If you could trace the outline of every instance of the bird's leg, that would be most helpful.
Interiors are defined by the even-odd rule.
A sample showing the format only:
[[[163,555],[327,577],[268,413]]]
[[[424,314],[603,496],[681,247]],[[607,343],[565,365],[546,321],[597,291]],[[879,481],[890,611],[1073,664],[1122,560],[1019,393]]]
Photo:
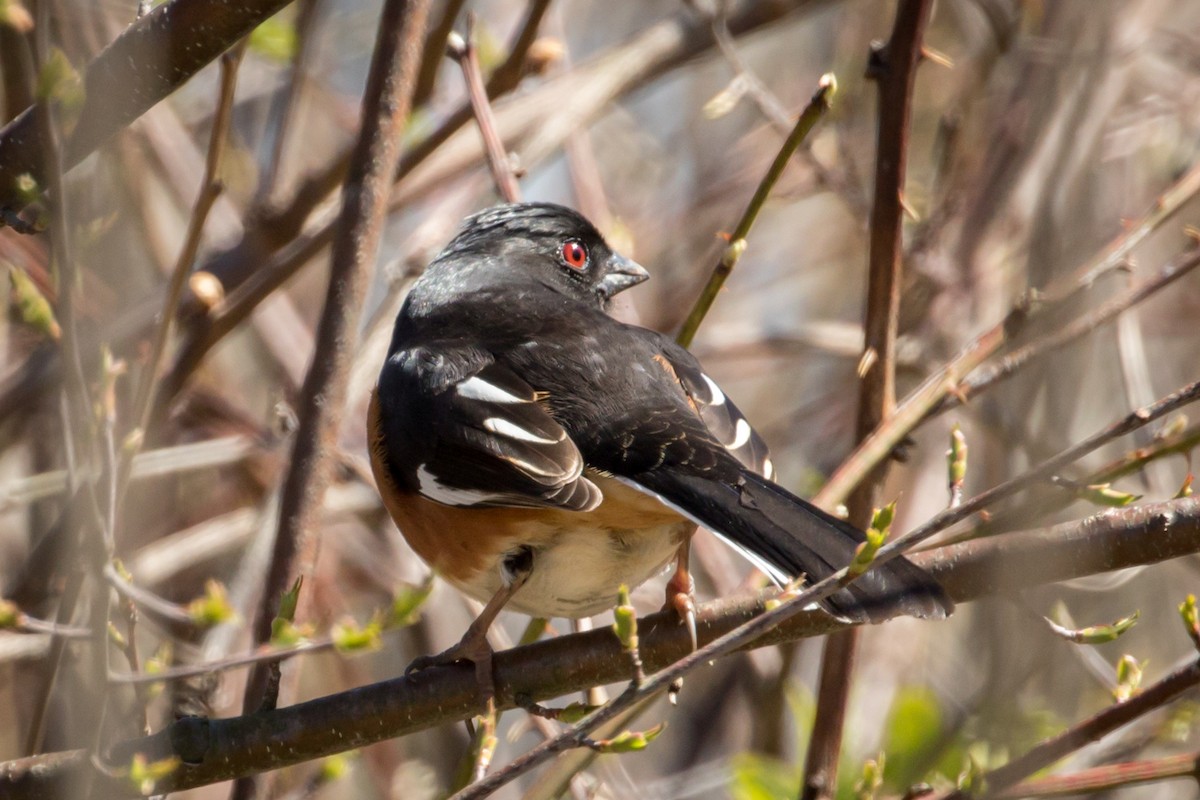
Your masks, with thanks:
[[[498,614],[528,578],[530,569],[511,572],[511,580],[505,581],[499,590],[495,593],[469,627],[458,643],[436,655],[419,657],[413,660],[406,669],[406,675],[434,666],[446,665],[461,660],[471,661],[475,666],[476,680],[479,686],[482,699],[486,700],[494,696],[493,661],[494,650],[487,638],[488,631]]]
[[[697,649],[696,610],[694,598],[694,581],[689,571],[690,535],[680,543],[676,556],[676,569],[666,586],[666,596],[665,607],[675,610],[683,623],[687,626],[693,651]]]

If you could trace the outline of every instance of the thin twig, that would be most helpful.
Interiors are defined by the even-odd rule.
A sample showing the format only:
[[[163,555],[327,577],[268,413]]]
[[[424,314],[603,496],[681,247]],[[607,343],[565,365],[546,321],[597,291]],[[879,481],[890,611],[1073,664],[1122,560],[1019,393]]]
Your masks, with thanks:
[[[1098,307],[1071,321],[1062,327],[1011,352],[991,363],[980,367],[967,376],[954,393],[946,395],[928,414],[933,416],[957,407],[1009,377],[1015,372],[1034,360],[1060,349],[1114,319],[1122,313],[1188,274],[1200,264],[1200,250],[1193,246],[1179,255],[1157,272]]]
[[[676,341],[684,347],[690,346],[699,327],[724,284],[738,262],[746,247],[746,239],[759,213],[794,152],[822,116],[827,112],[836,89],[836,81],[831,73],[820,78],[817,89],[775,157],[730,236],[719,260],[677,335]]]
[[[1124,787],[1184,777],[1200,779],[1200,753],[1193,752],[1184,754],[1124,763],[1110,764],[1063,775],[1052,775],[1023,782],[995,795],[996,800],[1015,800],[1019,798],[1097,795]]]
[[[1069,754],[1149,712],[1161,708],[1184,692],[1200,683],[1200,660],[1196,660],[1177,670],[1150,687],[1126,701],[1110,706],[1091,717],[1044,741],[1020,756],[985,774],[983,780],[987,797],[1007,789],[1025,777],[1053,764]],[[955,791],[940,796],[937,800],[964,800],[973,795],[969,792]]]
[[[498,192],[505,202],[515,203],[520,201],[520,188],[509,156],[499,136],[480,69],[477,47],[474,42],[475,15],[468,11],[465,37],[452,32],[447,41],[447,52],[459,65],[463,73],[471,106],[480,131],[488,165]]]
[[[534,768],[558,752],[579,746],[588,733],[636,700],[664,689],[673,681],[712,659],[747,645],[775,626],[796,615],[806,606],[821,600],[853,581],[848,569],[843,569],[799,592],[786,602],[702,647],[647,679],[637,692],[625,693],[565,731],[558,737],[535,747],[483,781],[454,796],[454,800],[484,797],[520,775]],[[907,534],[890,542],[879,550],[871,565],[877,566],[899,556],[908,549],[1000,500],[1008,498],[1039,482],[1112,440],[1139,428],[1200,398],[1200,382],[1195,382],[1149,406],[1134,411],[1118,422],[1085,439],[1024,473],[974,497],[956,508],[946,510]]]
[[[1148,235],[1172,217],[1200,191],[1200,162],[1196,162],[1191,169],[1157,199],[1152,207],[1131,227],[1115,238],[1106,249],[1068,276],[1053,282],[1034,300],[1028,298],[1016,305],[1002,321],[980,335],[934,373],[900,403],[894,414],[855,449],[830,478],[819,495],[822,502],[835,504],[843,501],[860,478],[889,456],[894,450],[962,380],[1010,341],[1032,318],[1058,306],[1069,298],[1090,288],[1099,277],[1119,267]]]
[[[482,710],[472,666],[462,664],[433,668],[415,676],[397,678],[263,713],[229,719],[183,719],[151,737],[115,744],[113,760],[121,764],[136,751],[152,757],[185,756],[185,763],[158,788],[162,791],[185,789],[298,763],[467,718]],[[957,603],[995,594],[1021,592],[1034,586],[1147,563],[1164,562],[1200,551],[1200,498],[1133,506],[1058,526],[954,546],[918,556],[918,563],[930,570]],[[536,702],[574,693],[590,686],[626,680],[629,660],[608,628],[585,633],[564,635],[496,654],[495,671],[498,705],[516,708],[519,695]],[[11,800],[58,795],[51,791],[90,767],[79,750],[0,764],[0,794]],[[691,639],[671,610],[639,619],[640,651],[648,670],[678,669],[677,659],[691,652]],[[715,655],[707,647],[719,637],[743,630],[745,620],[763,615],[769,595],[720,599],[698,609],[698,632],[703,648],[698,663]],[[846,625],[821,611],[802,611],[758,637],[748,636],[745,647],[770,646],[841,629]]]
[[[369,270],[376,254],[398,153],[402,129],[408,114],[429,0],[388,0],[382,13],[375,53],[363,102],[362,127],[344,189],[341,217],[333,246],[329,292],[316,334],[316,351],[302,390],[298,411],[299,421],[291,467],[282,491],[279,528],[253,631],[255,642],[268,642],[280,598],[296,577],[311,568],[322,499],[329,479],[331,442],[340,422],[345,377],[354,349],[353,340]],[[247,685],[244,706],[247,712],[258,707],[267,670],[257,667]]]
[[[123,450],[120,471],[121,492],[126,487],[134,456],[146,439],[157,392],[159,370],[164,359],[174,320],[187,279],[197,255],[208,215],[223,190],[219,172],[232,114],[238,71],[243,45],[227,53],[220,59],[220,86],[201,186],[190,217],[187,230],[168,284],[158,325],[151,346],[150,354],[139,381],[133,409],[134,437]]]
[[[872,46],[866,75],[877,83],[878,114],[874,192],[869,221],[869,269],[864,328],[864,362],[868,364],[860,383],[854,441],[862,441],[894,412],[896,351],[902,281],[903,206],[913,94],[923,35],[932,9],[932,0],[903,0],[898,7],[888,44]],[[800,792],[802,800],[832,797],[836,790],[841,744],[856,659],[858,630],[852,629],[828,637],[823,650],[816,709]],[[865,529],[881,496],[887,462],[864,475],[848,499],[849,521]]]

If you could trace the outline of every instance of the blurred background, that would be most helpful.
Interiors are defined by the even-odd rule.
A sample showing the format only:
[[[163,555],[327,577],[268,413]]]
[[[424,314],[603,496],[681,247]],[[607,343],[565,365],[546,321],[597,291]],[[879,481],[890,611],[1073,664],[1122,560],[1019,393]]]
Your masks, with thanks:
[[[749,237],[749,246],[692,348],[770,443],[782,484],[809,496],[852,449],[875,145],[876,91],[864,75],[871,42],[888,38],[896,4],[877,0],[765,0],[758,2],[437,0],[431,23],[473,12],[484,73],[504,64],[532,10],[544,13],[513,87],[494,102],[501,129],[522,170],[524,198],[572,204],[654,275],[617,309],[622,318],[674,334],[719,257],[724,241],[823,72],[838,77],[835,104],[791,163]],[[294,428],[292,406],[307,368],[328,275],[328,245],[321,232],[336,212],[339,166],[352,143],[379,10],[375,2],[299,0],[254,33],[241,62],[219,198],[209,219],[134,474],[113,544],[137,586],[184,606],[220,582],[237,617],[202,630],[144,608],[134,634],[142,658],[194,665],[246,652]],[[1200,160],[1200,4],[1187,0],[938,0],[924,42],[937,53],[918,72],[909,155],[899,379],[900,396],[1029,295],[1090,263]],[[865,761],[886,752],[884,795],[921,781],[949,786],[966,771],[995,765],[1111,702],[1117,659],[1131,653],[1153,681],[1194,651],[1174,609],[1200,582],[1199,562],[1192,558],[965,605],[945,624],[900,620],[865,631],[844,746],[840,796],[853,797]],[[320,634],[347,617],[365,625],[403,587],[427,576],[382,509],[366,468],[365,407],[405,290],[466,214],[497,201],[472,122],[440,140],[466,97],[456,64],[437,58],[405,134],[403,172],[366,303],[314,573],[305,577],[306,619]],[[214,64],[67,174],[68,221],[79,278],[75,316],[97,435],[127,436],[164,296],[202,178],[220,78]],[[884,497],[899,499],[898,530],[909,530],[946,506],[945,452],[951,425],[960,424],[971,447],[967,495],[988,488],[1199,375],[1200,280],[1193,275],[974,400],[923,425],[890,473]],[[688,678],[679,706],[653,705],[637,724],[670,723],[646,752],[599,758],[571,782],[570,797],[713,798],[794,796],[812,723],[819,640],[729,657]],[[29,310],[32,297],[55,299],[44,238],[0,229],[7,315],[0,327],[0,593],[37,618],[53,619],[79,565],[77,555],[67,487],[89,460],[66,446],[57,336]],[[0,760],[86,745],[95,734],[94,686],[76,644],[59,653],[46,633],[0,633]],[[374,745],[350,758],[336,779],[309,763],[275,775],[272,796],[435,798],[450,789],[469,742],[461,724]],[[437,582],[417,624],[383,635],[373,652],[303,656],[285,663],[301,700],[396,676],[411,659],[457,642],[475,611],[454,589]],[[28,34],[0,27],[4,121],[28,105],[33,76],[18,39],[53,44],[78,69],[134,20],[135,2],[24,1],[38,25]],[[142,701],[156,731],[176,713],[240,714],[244,669],[174,684],[152,697],[114,686],[106,722],[114,739],[136,735]],[[1069,767],[1197,750],[1196,705],[1185,699],[1074,755]],[[1118,269],[1106,271],[1072,302],[1090,309],[1184,251],[1200,213],[1194,187]],[[700,600],[737,592],[750,568],[709,535],[696,539]],[[1079,627],[1141,611],[1140,623],[1116,643],[1084,648],[1055,637],[1038,617],[1066,611]],[[1172,498],[1191,469],[1178,454],[1122,479],[1118,488],[1154,501]],[[1024,500],[998,511],[1007,529],[1032,528],[1098,511],[1096,506]],[[497,765],[530,748],[545,732],[514,711],[502,717]],[[1196,797],[1194,780],[1117,790],[1112,797]],[[1153,439],[1151,428],[1092,456],[1079,475]],[[661,605],[662,579],[636,593],[645,613]],[[528,620],[506,612],[499,627],[515,641]],[[1043,319],[1035,337],[1074,315],[1069,306]],[[228,795],[220,785],[184,793],[196,799]],[[127,673],[130,662],[114,649],[110,668]],[[520,797],[530,778],[498,795]]]

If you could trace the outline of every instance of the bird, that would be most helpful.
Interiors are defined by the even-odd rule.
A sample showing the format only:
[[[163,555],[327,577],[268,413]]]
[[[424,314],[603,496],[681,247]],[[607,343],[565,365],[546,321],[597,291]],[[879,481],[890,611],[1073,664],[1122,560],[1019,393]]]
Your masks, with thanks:
[[[493,206],[470,216],[411,288],[402,306],[367,414],[371,467],[386,508],[409,545],[440,577],[485,605],[460,642],[443,653],[414,660],[409,671],[462,659],[474,662],[482,689],[489,690],[492,651],[485,634],[502,608],[540,617],[587,618],[614,607],[620,586],[636,587],[676,563],[665,593],[695,641],[695,609],[687,549],[696,526],[708,529],[739,551],[781,586],[801,578],[815,582],[848,565],[865,536],[858,528],[809,504],[776,483],[766,443],[693,355],[662,333],[619,321],[609,314],[612,297],[649,279],[648,270],[614,250],[590,221],[565,205],[526,202]],[[898,557],[871,569],[822,601],[829,613],[854,622],[873,622],[903,614],[924,618],[945,618],[954,606],[934,579],[910,561]]]

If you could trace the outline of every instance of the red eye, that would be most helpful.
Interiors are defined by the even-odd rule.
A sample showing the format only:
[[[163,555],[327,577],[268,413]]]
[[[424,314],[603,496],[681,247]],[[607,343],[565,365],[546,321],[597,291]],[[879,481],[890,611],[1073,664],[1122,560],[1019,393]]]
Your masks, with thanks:
[[[563,243],[561,251],[561,256],[564,262],[573,269],[580,270],[584,269],[587,265],[588,261],[588,254],[587,250],[583,244],[576,240],[569,240]]]

